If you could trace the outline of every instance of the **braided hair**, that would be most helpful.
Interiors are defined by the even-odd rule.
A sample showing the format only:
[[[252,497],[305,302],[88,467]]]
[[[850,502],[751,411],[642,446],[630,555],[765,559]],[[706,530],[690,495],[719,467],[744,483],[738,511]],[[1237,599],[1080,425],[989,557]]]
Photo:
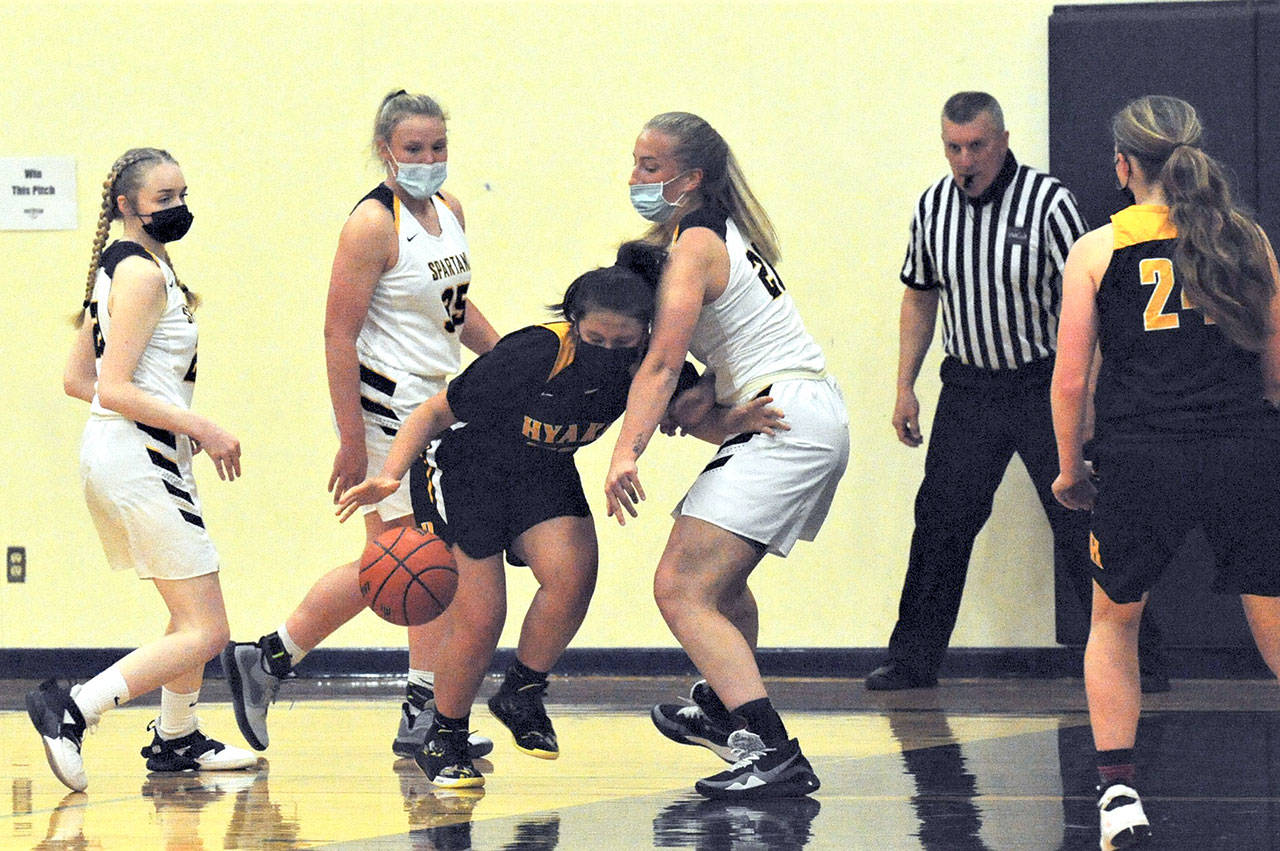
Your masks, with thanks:
[[[83,301],[79,311],[71,319],[77,328],[83,324],[85,312],[90,304],[103,250],[109,237],[111,222],[123,217],[116,200],[121,194],[133,201],[145,180],[150,167],[140,167],[147,163],[155,164],[165,162],[178,164],[169,153],[161,149],[145,147],[130,149],[116,160],[103,184],[103,196],[93,245]],[[199,297],[174,276],[175,280],[184,294],[188,307],[195,309],[200,303]]]

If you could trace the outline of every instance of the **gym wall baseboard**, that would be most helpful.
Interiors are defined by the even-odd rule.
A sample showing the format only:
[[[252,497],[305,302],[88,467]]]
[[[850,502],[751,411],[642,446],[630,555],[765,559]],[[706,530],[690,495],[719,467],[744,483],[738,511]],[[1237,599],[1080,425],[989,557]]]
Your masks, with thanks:
[[[1040,648],[951,648],[939,676],[946,678],[1054,679],[1082,677],[1083,647],[1044,647]],[[682,650],[671,648],[569,648],[553,672],[557,675],[682,676],[696,673]],[[861,678],[886,660],[883,648],[762,648],[757,652],[761,671],[767,677]],[[125,648],[0,648],[0,679],[42,679],[52,675],[85,680],[130,652]],[[1169,676],[1176,679],[1252,679],[1272,676],[1253,647],[1172,647],[1165,650]],[[313,651],[298,665],[298,676],[311,678],[403,675],[408,665],[408,651],[400,648],[323,648]],[[502,672],[514,656],[512,649],[499,649],[492,663],[491,672]],[[207,665],[206,676],[222,678],[221,664],[215,659]]]

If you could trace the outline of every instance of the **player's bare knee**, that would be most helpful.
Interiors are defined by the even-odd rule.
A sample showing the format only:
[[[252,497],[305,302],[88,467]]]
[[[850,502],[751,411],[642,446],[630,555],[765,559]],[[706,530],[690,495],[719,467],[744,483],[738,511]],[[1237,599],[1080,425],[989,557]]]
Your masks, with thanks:
[[[665,620],[670,624],[692,608],[697,602],[699,598],[694,589],[685,577],[673,571],[664,571],[660,569],[655,576],[654,585],[654,599]]]

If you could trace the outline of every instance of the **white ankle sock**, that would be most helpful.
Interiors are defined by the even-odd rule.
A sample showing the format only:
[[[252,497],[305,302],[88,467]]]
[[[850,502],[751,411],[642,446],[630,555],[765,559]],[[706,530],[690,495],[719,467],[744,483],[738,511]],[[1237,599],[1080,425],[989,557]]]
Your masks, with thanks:
[[[304,650],[294,641],[289,632],[285,623],[283,621],[278,628],[277,633],[285,650],[289,653],[291,665],[296,665],[304,658],[308,651]]]
[[[434,695],[434,672],[410,668],[408,672],[408,691],[406,705],[411,718],[416,718],[421,710],[415,703],[413,688],[427,689]]]
[[[411,668],[408,671],[408,683],[410,684],[428,688],[434,691],[434,672]]]
[[[163,686],[161,692],[161,708],[157,731],[161,738],[168,740],[176,739],[194,732],[197,728],[196,707],[200,693],[199,689],[191,693],[176,693]]]
[[[73,690],[73,699],[81,711],[88,726],[96,725],[104,713],[118,706],[124,705],[130,698],[129,689],[117,665],[113,665]]]

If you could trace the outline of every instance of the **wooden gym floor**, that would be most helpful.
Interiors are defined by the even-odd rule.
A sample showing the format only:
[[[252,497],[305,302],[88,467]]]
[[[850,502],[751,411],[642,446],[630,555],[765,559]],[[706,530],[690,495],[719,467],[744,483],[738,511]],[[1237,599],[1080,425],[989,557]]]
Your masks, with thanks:
[[[90,790],[71,794],[48,771],[43,749],[22,708],[22,696],[35,682],[0,679],[0,753],[9,806],[0,805],[0,848],[29,849],[469,849],[596,851],[657,848],[735,851],[789,849],[1028,849],[1097,849],[1091,745],[1080,680],[944,680],[938,689],[886,694],[867,692],[859,680],[771,679],[773,699],[823,782],[813,798],[729,804],[701,800],[691,782],[723,766],[709,751],[671,743],[654,730],[647,716],[649,705],[687,693],[688,681],[671,678],[554,677],[547,701],[563,750],[558,762],[522,756],[482,703],[497,681],[490,680],[472,716],[473,726],[497,740],[494,752],[480,764],[488,779],[483,792],[448,792],[431,787],[411,760],[396,760],[390,751],[402,685],[384,678],[304,679],[287,683],[270,714],[271,744],[255,771],[148,776],[138,751],[148,741],[154,702],[113,711],[84,743]],[[1179,680],[1170,693],[1147,698],[1139,738],[1140,783],[1159,849],[1280,849],[1280,692],[1273,681]],[[202,728],[215,737],[241,746],[223,681],[209,680],[201,705]]]

